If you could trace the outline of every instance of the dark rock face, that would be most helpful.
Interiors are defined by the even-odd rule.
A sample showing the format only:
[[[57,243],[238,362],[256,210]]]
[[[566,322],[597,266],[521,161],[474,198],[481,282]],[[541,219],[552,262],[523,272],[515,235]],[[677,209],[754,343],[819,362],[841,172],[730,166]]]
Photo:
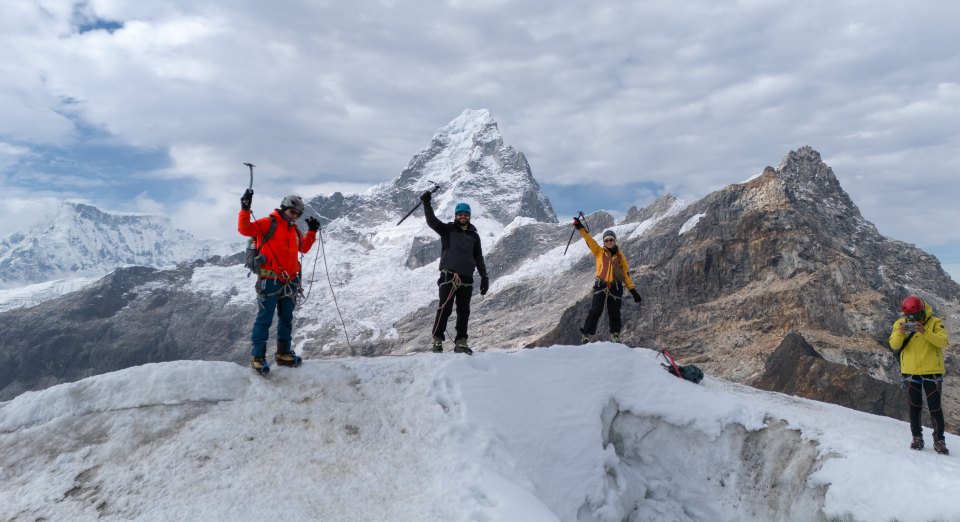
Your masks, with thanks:
[[[192,292],[189,286],[193,270],[205,263],[199,262],[173,270],[163,271],[142,267],[122,268],[105,277],[94,286],[27,309],[19,309],[0,314],[0,339],[4,339],[0,359],[0,400],[7,400],[23,392],[146,363],[186,359],[226,360],[245,363],[249,349],[249,335],[256,306],[227,306],[223,299],[212,299]],[[238,259],[224,260],[213,261],[235,264]]]
[[[864,372],[847,365],[828,362],[798,333],[790,332],[767,360],[764,372],[752,385],[760,389],[779,392],[843,406],[862,411],[909,421],[906,394],[898,385],[872,378]]]

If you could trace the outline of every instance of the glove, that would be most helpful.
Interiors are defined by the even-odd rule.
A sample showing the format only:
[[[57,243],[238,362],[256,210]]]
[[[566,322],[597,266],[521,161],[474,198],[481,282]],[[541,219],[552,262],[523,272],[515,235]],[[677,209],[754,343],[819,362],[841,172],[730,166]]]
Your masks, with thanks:
[[[253,193],[252,189],[248,189],[244,193],[240,200],[242,210],[250,210],[251,208]]]
[[[306,219],[306,223],[310,231],[315,232],[319,231],[321,227],[320,223],[314,215]]]
[[[426,205],[430,205],[431,204],[431,200],[432,194],[430,191],[426,191],[420,196],[420,200]]]
[[[489,288],[489,277],[487,276],[483,276],[481,277],[480,288],[480,294],[484,296],[487,292]]]
[[[573,226],[578,230],[584,228],[578,217],[574,217],[572,222]]]
[[[635,302],[638,303],[642,304],[642,299],[640,295],[636,290],[637,289],[630,289],[630,292]]]

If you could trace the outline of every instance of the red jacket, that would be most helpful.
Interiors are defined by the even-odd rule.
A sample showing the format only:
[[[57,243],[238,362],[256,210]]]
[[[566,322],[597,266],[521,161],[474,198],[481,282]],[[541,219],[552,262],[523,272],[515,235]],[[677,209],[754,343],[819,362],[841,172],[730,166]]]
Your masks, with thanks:
[[[265,256],[265,261],[262,266],[261,273],[262,277],[278,278],[285,281],[290,280],[299,275],[301,269],[298,254],[308,252],[316,240],[316,232],[310,231],[302,235],[294,222],[290,223],[282,217],[278,210],[274,210],[271,214],[277,223],[274,233],[260,249],[260,253]],[[251,211],[240,209],[238,217],[238,232],[245,236],[255,238],[259,247],[270,226],[270,216],[251,222]]]

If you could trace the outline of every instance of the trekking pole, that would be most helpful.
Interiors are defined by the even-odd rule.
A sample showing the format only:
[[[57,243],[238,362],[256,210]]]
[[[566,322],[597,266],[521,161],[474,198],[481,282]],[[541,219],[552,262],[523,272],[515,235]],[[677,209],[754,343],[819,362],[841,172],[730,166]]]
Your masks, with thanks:
[[[420,201],[405,215],[401,219],[396,225],[399,225],[416,210],[424,203]],[[433,184],[434,188],[429,191],[432,194],[440,189],[440,185],[434,182],[430,181],[429,183]]]
[[[580,221],[584,228],[589,234],[589,229],[584,215],[582,211],[578,211],[578,215],[577,217]],[[565,255],[569,247],[576,232],[576,228],[575,227],[573,231],[572,231],[563,255]]]

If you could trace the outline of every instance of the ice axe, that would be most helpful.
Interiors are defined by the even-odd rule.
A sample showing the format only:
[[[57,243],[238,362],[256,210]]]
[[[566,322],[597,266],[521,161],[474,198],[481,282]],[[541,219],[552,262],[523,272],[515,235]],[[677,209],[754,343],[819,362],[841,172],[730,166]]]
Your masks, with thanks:
[[[416,210],[424,203],[420,201],[405,215],[399,221],[396,225],[399,225]],[[433,184],[434,186],[429,192],[432,194],[440,189],[440,185],[434,182],[430,181],[429,183]]]
[[[586,221],[585,217],[582,211],[578,211],[577,219],[579,219],[585,230],[589,233],[589,228]],[[576,232],[576,228],[575,227],[573,231],[572,231],[563,255],[565,255],[569,247]]]
[[[256,166],[248,162],[243,162],[244,165],[249,167],[250,173],[250,180],[248,189],[252,191],[253,177],[253,168]]]

